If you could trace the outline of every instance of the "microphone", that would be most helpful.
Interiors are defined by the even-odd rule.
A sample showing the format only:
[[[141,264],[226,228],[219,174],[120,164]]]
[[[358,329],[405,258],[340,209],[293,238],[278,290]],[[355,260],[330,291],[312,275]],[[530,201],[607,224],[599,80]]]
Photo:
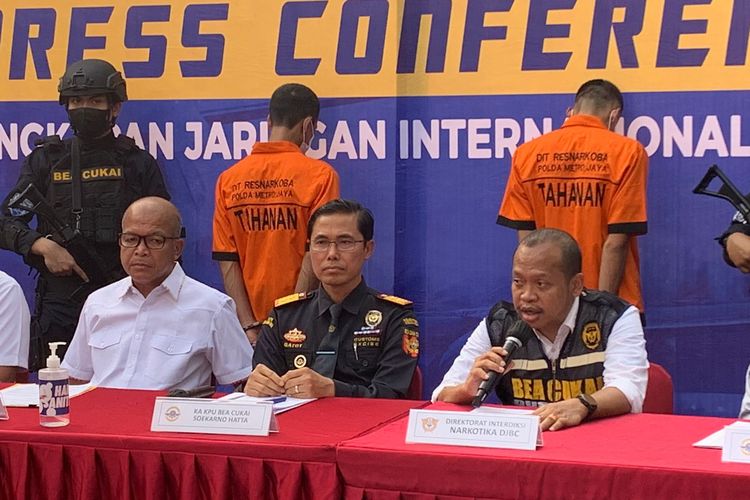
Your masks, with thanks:
[[[168,397],[195,398],[204,398],[209,397],[215,393],[215,387],[210,385],[208,386],[201,386],[191,389],[183,389],[177,388],[173,389],[168,392]]]
[[[504,358],[507,370],[514,356],[515,352],[529,340],[533,334],[533,330],[522,320],[517,320],[509,329],[503,348],[508,353]],[[481,382],[479,388],[475,397],[472,401],[472,406],[476,408],[480,407],[489,394],[493,391],[499,382],[508,372],[506,370],[501,374],[494,371],[490,371],[488,379]],[[498,320],[489,325],[497,337],[500,332],[496,330],[503,328]]]

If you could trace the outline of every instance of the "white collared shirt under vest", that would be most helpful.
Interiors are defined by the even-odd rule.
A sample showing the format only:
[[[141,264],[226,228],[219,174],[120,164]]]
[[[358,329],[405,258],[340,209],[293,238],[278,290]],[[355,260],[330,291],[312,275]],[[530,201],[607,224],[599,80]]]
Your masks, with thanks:
[[[648,365],[644,336],[638,309],[630,305],[615,323],[607,341],[607,346],[604,356],[604,370],[603,375],[604,387],[614,387],[620,390],[630,403],[632,413],[641,413],[646,390]],[[486,322],[484,317],[467,340],[460,353],[438,387],[431,393],[434,402],[443,388],[462,384],[466,379],[475,359],[492,347],[489,335],[486,328]],[[535,331],[536,336],[540,339],[545,355],[553,362],[558,358],[565,340],[575,327],[580,298],[576,298],[553,343]]]
[[[187,389],[210,384],[212,371],[219,384],[228,384],[247,378],[251,370],[252,349],[237,318],[234,302],[226,295],[185,275],[178,263],[169,276],[145,298],[132,284],[131,278],[127,277],[92,293],[84,305],[74,337],[62,364],[73,378],[89,381],[96,386],[143,389]]]

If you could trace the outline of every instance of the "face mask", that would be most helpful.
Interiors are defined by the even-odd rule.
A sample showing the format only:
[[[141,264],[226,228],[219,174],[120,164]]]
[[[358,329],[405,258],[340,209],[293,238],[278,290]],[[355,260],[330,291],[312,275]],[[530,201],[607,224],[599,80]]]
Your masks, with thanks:
[[[71,125],[80,139],[97,139],[110,131],[112,126],[109,116],[109,110],[103,110],[92,108],[87,108],[68,109],[68,114]]]

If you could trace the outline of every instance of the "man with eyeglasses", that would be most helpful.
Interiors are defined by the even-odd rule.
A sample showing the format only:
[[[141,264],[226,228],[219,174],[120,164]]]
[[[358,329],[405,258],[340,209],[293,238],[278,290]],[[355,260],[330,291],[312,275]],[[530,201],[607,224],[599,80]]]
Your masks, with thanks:
[[[268,117],[269,141],[255,143],[251,154],[222,173],[217,180],[213,230],[213,259],[219,262],[226,292],[236,301],[239,319],[251,344],[256,341],[262,320],[268,316],[275,299],[296,292],[313,290],[318,285],[310,269],[309,255],[305,250],[308,218],[318,207],[339,196],[339,178],[334,169],[323,161],[309,158],[306,153],[314,137],[320,109],[318,98],[312,90],[301,84],[291,83],[280,86],[271,97]]]
[[[585,420],[641,411],[646,390],[648,365],[643,332],[637,308],[610,293],[584,289],[581,252],[575,240],[565,231],[547,228],[530,232],[520,243],[513,258],[512,304],[502,301],[497,303],[472,333],[441,383],[433,392],[432,399],[460,404],[472,403],[481,384],[493,372],[508,375],[501,378],[496,388],[497,397],[505,404],[535,407],[543,430],[556,430],[577,425]],[[512,330],[533,327],[528,340],[517,349],[509,369],[504,359],[507,353],[502,346]]]
[[[416,367],[419,348],[418,324],[408,300],[380,293],[367,287],[361,273],[364,262],[372,256],[374,222],[371,212],[357,202],[338,199],[325,204],[313,213],[308,228],[312,270],[321,283],[316,291],[291,295],[277,300],[270,315],[263,325],[253,360],[254,368],[245,386],[245,393],[252,396],[269,396],[286,395],[304,398],[317,398],[335,396],[389,398],[405,398]]]
[[[17,183],[0,207],[0,247],[15,252],[38,271],[35,302],[31,323],[31,336],[29,354],[29,371],[35,371],[42,367],[49,352],[47,344],[53,341],[70,342],[84,301],[94,286],[92,277],[100,276],[96,286],[122,278],[124,274],[118,259],[117,233],[124,210],[136,199],[146,196],[169,197],[162,174],[155,159],[124,134],[114,135],[113,128],[127,98],[125,78],[109,62],[97,59],[86,59],[70,64],[58,82],[59,104],[64,106],[74,136],[62,139],[56,135],[41,139],[21,167]],[[97,269],[91,269],[92,259],[87,262],[73,255],[52,221],[37,216],[36,228],[30,224],[35,215],[29,211],[8,206],[31,184],[36,188],[60,217],[80,238],[82,245],[98,258]],[[60,356],[64,356],[66,346],[61,346],[57,351]]]
[[[92,293],[84,305],[75,335],[62,366],[69,370],[71,377],[79,381],[89,381],[98,386],[147,389],[193,388],[211,384],[212,373],[219,384],[233,384],[245,379],[250,371],[252,352],[237,318],[233,301],[228,296],[187,276],[177,261],[184,247],[180,215],[175,206],[162,198],[148,197],[134,202],[126,211],[122,221],[122,232],[119,237],[121,263],[129,276]]]

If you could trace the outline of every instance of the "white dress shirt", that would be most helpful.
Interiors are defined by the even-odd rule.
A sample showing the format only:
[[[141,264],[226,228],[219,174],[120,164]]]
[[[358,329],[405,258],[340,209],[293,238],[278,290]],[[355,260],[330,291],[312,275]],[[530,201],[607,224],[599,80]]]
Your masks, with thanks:
[[[638,310],[631,305],[615,323],[608,339],[605,353],[603,374],[604,386],[617,388],[623,393],[630,403],[632,413],[641,413],[648,377],[648,364],[643,331]],[[443,388],[462,384],[466,379],[476,358],[489,350],[492,346],[486,327],[486,321],[483,319],[470,336],[460,353],[438,387],[432,392],[432,401],[436,400]],[[554,342],[550,341],[535,330],[536,337],[540,339],[545,355],[553,363],[558,357],[566,338],[574,328],[580,299],[576,298],[565,320],[559,329]]]
[[[746,379],[746,383],[745,392],[742,400],[740,412],[739,417],[741,419],[750,419],[750,365],[747,370]]]
[[[28,362],[30,319],[29,308],[20,285],[10,276],[0,270],[0,366],[28,368]]]
[[[251,370],[252,349],[237,319],[234,303],[228,296],[185,275],[179,264],[175,264],[174,269],[165,280],[145,297],[133,285],[129,276],[92,293],[84,305],[74,337],[62,364],[73,378],[90,381],[96,386],[147,389],[192,388],[210,384],[212,371],[219,384],[229,384],[246,378]]]

